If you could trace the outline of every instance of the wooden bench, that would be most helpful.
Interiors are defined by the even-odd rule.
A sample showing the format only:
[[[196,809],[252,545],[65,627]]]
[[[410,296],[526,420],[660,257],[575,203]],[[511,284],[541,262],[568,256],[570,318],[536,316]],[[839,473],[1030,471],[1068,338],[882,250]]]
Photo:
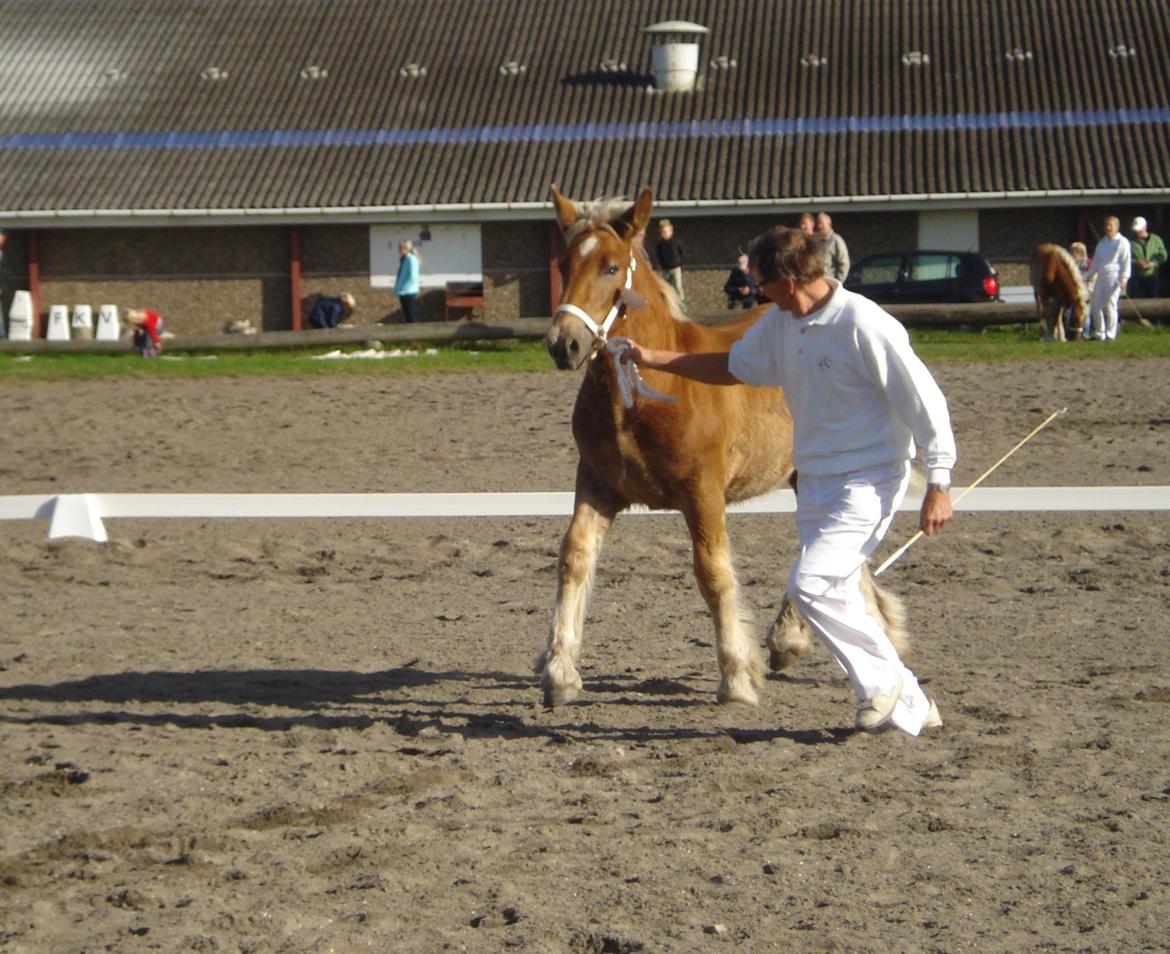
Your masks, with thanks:
[[[482,310],[484,306],[484,294],[482,282],[447,282],[445,290],[445,318],[450,321],[452,310]]]

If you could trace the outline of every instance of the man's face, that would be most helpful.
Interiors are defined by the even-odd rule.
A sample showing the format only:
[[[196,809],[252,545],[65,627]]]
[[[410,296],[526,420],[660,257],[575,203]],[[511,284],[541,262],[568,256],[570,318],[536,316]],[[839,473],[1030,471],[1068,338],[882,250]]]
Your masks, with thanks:
[[[817,215],[815,229],[816,234],[824,235],[829,233],[831,230],[831,220],[828,216],[822,215]]]
[[[669,239],[673,234],[673,227],[668,225],[663,225],[659,227],[659,234],[662,239]]]
[[[752,273],[760,293],[764,295],[767,299],[785,310],[791,310],[795,288],[795,282],[790,279],[776,279],[765,282],[757,269],[753,269]]]
[[[1112,237],[1117,236],[1119,229],[1119,225],[1116,220],[1110,219],[1105,222],[1104,229],[1107,236]]]

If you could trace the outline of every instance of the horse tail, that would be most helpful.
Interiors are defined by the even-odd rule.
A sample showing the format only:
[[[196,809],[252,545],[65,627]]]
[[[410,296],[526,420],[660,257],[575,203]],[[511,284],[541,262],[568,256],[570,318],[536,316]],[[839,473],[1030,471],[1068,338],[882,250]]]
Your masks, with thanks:
[[[862,575],[861,590],[870,613],[877,618],[900,658],[904,658],[909,649],[910,640],[906,624],[907,616],[904,603],[900,597],[880,585],[873,576],[867,564]]]

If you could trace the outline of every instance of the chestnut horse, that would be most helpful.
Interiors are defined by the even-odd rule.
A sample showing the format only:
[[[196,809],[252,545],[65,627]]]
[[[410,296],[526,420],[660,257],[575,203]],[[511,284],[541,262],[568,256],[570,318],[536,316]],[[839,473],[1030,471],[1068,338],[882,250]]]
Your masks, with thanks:
[[[1080,339],[1089,300],[1088,290],[1076,262],[1068,251],[1056,244],[1045,243],[1038,246],[1031,257],[1030,278],[1041,323],[1042,336],[1047,340],[1066,340],[1063,318],[1065,309],[1072,309],[1072,339]]]
[[[629,209],[612,202],[578,205],[552,188],[556,216],[567,243],[560,260],[564,293],[545,340],[550,354],[560,369],[586,368],[572,416],[572,429],[579,451],[573,516],[560,546],[557,595],[546,646],[533,665],[541,677],[545,706],[572,702],[583,686],[576,666],[581,648],[587,598],[604,536],[619,512],[633,504],[682,512],[692,539],[693,569],[701,592],[714,619],[717,663],[720,671],[717,701],[756,704],[764,673],[761,647],[746,631],[738,600],[725,519],[725,504],[760,495],[783,484],[792,474],[792,421],[781,389],[707,385],[662,372],[648,371],[646,385],[659,395],[636,394],[627,409],[612,357],[604,345],[609,334],[627,336],[648,347],[695,352],[728,350],[766,309],[761,308],[714,328],[691,323],[680,314],[678,300],[647,259],[639,239],[651,216],[652,194],[647,188]],[[794,662],[811,644],[807,628],[785,602],[767,638],[774,670]],[[897,604],[870,581],[866,594],[897,646],[903,641]]]

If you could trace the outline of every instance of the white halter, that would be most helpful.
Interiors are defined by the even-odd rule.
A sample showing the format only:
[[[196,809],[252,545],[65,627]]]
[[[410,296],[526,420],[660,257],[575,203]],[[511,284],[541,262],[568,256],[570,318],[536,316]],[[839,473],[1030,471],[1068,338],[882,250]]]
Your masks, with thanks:
[[[604,343],[613,324],[627,300],[627,294],[632,288],[633,275],[637,267],[635,257],[631,254],[623,291],[608,313],[603,321],[599,324],[587,313],[579,307],[570,303],[563,303],[558,306],[556,313],[566,312],[572,314],[583,322],[597,339]]]

